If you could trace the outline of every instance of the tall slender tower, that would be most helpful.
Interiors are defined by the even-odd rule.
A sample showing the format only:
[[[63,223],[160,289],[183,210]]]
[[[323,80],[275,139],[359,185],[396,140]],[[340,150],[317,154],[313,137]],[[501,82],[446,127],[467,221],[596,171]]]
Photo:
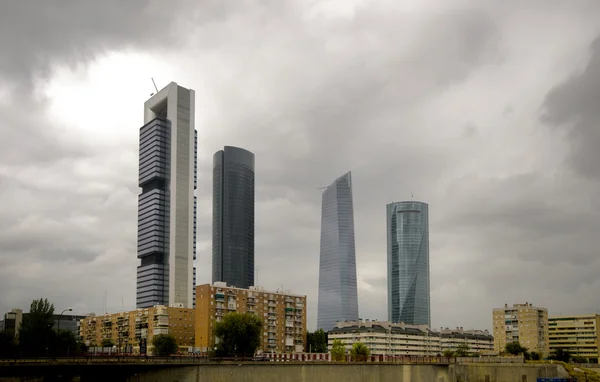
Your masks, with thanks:
[[[317,327],[326,331],[333,329],[338,321],[354,321],[358,319],[357,283],[354,228],[351,171],[336,179],[323,193],[322,198],[321,232],[320,251],[319,284]]]
[[[409,324],[418,324],[431,325],[430,308],[429,248],[428,211],[428,205],[422,202],[414,201],[405,201],[387,204],[387,256],[388,278],[388,319],[394,323],[401,322]]]
[[[193,307],[195,302],[195,270],[194,263],[196,252],[195,242],[196,210],[196,175],[197,135],[194,126],[194,109],[195,91],[179,86],[173,81],[144,103],[144,125],[140,130],[139,171],[139,185],[142,189],[138,202],[138,250],[137,257],[142,261],[137,270],[137,308],[144,308],[159,304],[170,306]]]
[[[248,288],[254,285],[254,223],[255,201],[255,176],[254,169],[255,161],[254,154],[244,149],[230,146],[225,146],[223,150],[216,152],[213,157],[213,217],[212,228],[213,232],[212,243],[212,283],[220,281],[239,288]]]

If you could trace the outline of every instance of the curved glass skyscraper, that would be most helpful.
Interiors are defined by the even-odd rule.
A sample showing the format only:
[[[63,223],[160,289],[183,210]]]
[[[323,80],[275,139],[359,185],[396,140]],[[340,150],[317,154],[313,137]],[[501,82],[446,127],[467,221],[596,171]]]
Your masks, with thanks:
[[[428,207],[426,203],[415,201],[405,201],[387,204],[387,255],[388,277],[388,319],[394,323],[401,322],[409,324],[421,324],[430,325],[430,297]]]
[[[333,329],[338,321],[358,321],[357,283],[352,191],[351,172],[348,172],[334,181],[322,194],[322,207],[320,253],[319,282],[318,310],[317,315],[317,327],[326,331]]]
[[[212,261],[212,283],[220,281],[239,288],[247,288],[254,285],[254,231],[255,191],[254,154],[244,149],[235,147],[225,146],[223,150],[216,152],[213,157],[213,184]]]

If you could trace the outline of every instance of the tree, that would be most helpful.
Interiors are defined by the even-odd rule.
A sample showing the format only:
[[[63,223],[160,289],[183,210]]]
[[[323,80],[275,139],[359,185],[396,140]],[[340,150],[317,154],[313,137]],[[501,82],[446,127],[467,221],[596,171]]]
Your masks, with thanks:
[[[517,355],[525,353],[527,350],[526,348],[521,346],[519,342],[511,342],[506,344],[505,348],[506,352],[507,352],[513,355]]]
[[[13,331],[0,331],[0,358],[4,358],[15,357],[17,356],[17,345]]]
[[[214,328],[215,337],[219,340],[216,344],[217,350],[217,356],[253,356],[260,345],[260,341],[263,323],[256,315],[249,313],[240,313],[232,312],[224,316],[221,322],[217,322]]]
[[[443,356],[446,357],[453,357],[455,356],[455,352],[454,351],[450,349],[447,349],[443,351]]]
[[[79,355],[83,355],[88,352],[88,347],[83,341],[79,340],[78,342],[77,340],[77,354]]]
[[[168,356],[178,351],[178,346],[175,337],[171,335],[167,334],[160,334],[155,336],[154,336],[152,340],[152,344],[154,348],[154,353],[159,356]]]
[[[55,351],[54,350],[54,354],[60,356],[65,356],[76,355],[79,353],[78,349],[77,340],[73,332],[69,330],[61,330],[56,332],[52,343],[52,347]]]
[[[307,332],[307,336],[306,347],[305,352],[323,353],[327,353],[327,348],[328,338],[327,333],[322,330],[324,329],[319,329],[314,332]]]
[[[106,338],[101,341],[101,347],[113,347],[114,345],[114,341],[113,343],[112,339]]]
[[[532,352],[530,354],[531,356],[531,360],[537,361],[541,359],[541,355],[537,352]]]
[[[333,361],[338,362],[343,362],[345,358],[345,348],[343,343],[339,339],[335,339],[333,342],[331,350],[331,357]]]
[[[566,349],[562,348],[558,348],[554,349],[550,357],[549,356],[550,359],[559,361],[567,363],[571,360],[571,356],[570,352]]]
[[[32,302],[30,308],[30,312],[23,316],[23,320],[19,332],[19,344],[22,354],[26,356],[43,356],[52,355],[53,351],[52,345],[54,341],[55,334],[52,328],[54,323],[53,315],[54,313],[54,305],[49,303],[47,299],[41,298]]]
[[[366,362],[370,353],[368,347],[364,344],[360,342],[355,342],[352,346],[350,353],[352,361],[357,362]]]
[[[588,359],[584,357],[580,356],[573,356],[572,355],[571,360],[573,363],[577,363],[581,364],[584,363],[588,363]]]
[[[469,355],[470,348],[467,343],[462,343],[458,345],[455,353],[457,357],[468,357]]]

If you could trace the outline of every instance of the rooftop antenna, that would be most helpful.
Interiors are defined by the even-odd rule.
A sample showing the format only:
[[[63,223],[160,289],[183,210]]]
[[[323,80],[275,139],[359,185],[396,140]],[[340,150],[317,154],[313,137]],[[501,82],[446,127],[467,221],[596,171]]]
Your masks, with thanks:
[[[151,78],[152,82],[154,87],[156,91],[157,94],[158,92],[158,90],[155,82],[152,76]],[[151,94],[150,92],[150,97],[151,97],[155,94],[153,91]]]
[[[322,187],[318,187],[317,190],[320,190],[328,188],[328,186],[324,186]]]

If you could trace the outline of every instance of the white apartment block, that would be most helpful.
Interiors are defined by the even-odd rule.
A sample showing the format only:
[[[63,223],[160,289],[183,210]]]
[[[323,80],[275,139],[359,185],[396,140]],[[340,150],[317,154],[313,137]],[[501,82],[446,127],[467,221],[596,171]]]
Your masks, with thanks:
[[[437,332],[431,331],[427,325],[412,325],[401,323],[394,323],[379,321],[373,321],[366,320],[362,321],[354,321],[338,322],[333,330],[328,332],[328,345],[330,350],[334,340],[338,339],[342,341],[349,352],[354,343],[360,342],[366,345],[369,349],[372,355],[389,355],[430,356],[436,356],[441,353],[441,334]]]
[[[469,348],[471,352],[481,354],[489,354],[494,351],[494,337],[486,330],[464,330],[461,326],[455,329],[443,328],[440,329],[441,337],[441,351],[449,350],[456,351],[461,344],[466,344]]]

